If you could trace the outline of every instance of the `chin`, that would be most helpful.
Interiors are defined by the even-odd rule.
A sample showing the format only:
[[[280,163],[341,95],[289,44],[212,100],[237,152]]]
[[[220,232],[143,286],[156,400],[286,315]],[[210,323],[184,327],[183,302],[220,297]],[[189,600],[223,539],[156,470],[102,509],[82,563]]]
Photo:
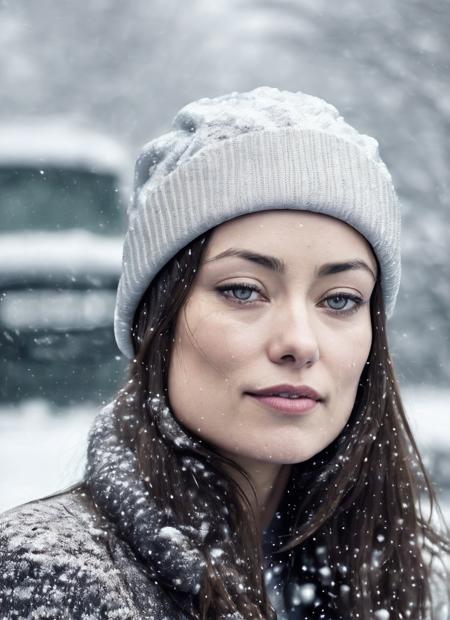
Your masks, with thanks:
[[[274,462],[281,465],[293,465],[299,463],[304,462],[310,459],[320,452],[320,449],[314,450],[306,450],[300,451],[298,449],[290,451],[289,453],[280,454],[278,458],[276,458],[276,454],[271,460],[272,464]]]
[[[330,444],[322,445],[322,444],[315,446],[310,444],[303,446],[297,445],[287,446],[274,445],[273,448],[269,445],[264,446],[264,448],[246,453],[242,452],[240,454],[244,457],[265,463],[269,463],[277,465],[291,465],[309,460]],[[235,451],[237,456],[239,453]]]

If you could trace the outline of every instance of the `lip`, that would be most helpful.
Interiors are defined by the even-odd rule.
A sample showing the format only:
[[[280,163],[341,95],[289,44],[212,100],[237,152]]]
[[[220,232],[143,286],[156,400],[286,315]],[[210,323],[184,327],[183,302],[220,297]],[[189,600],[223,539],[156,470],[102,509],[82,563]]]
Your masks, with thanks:
[[[309,386],[302,385],[296,386],[285,384],[273,386],[252,392],[245,392],[250,396],[262,404],[269,407],[274,410],[280,411],[286,414],[295,415],[301,415],[309,413],[319,405],[324,399],[319,393]],[[295,399],[273,396],[273,392],[286,392],[290,394],[298,394],[302,398]]]
[[[309,386],[305,385],[299,385],[297,386],[289,384],[279,384],[265,388],[245,393],[255,396],[270,396],[277,392],[286,392],[290,394],[296,394],[311,400],[320,401],[324,400],[322,396],[315,390]]]

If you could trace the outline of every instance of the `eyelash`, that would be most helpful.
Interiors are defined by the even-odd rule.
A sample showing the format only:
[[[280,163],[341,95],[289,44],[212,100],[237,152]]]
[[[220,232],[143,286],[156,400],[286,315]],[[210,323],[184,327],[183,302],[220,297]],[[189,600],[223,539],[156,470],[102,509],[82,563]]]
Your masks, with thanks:
[[[216,289],[220,294],[235,303],[242,305],[250,305],[256,302],[254,301],[244,301],[224,295],[225,291],[245,290],[254,291],[263,294],[260,288],[254,285],[250,285],[243,283],[230,283],[230,284],[218,286]],[[322,300],[324,301],[335,298],[342,298],[354,302],[354,306],[348,309],[339,310],[333,309],[328,307],[328,311],[334,314],[345,315],[350,315],[358,311],[361,306],[366,303],[361,297],[345,293],[338,293],[336,294],[330,295]]]

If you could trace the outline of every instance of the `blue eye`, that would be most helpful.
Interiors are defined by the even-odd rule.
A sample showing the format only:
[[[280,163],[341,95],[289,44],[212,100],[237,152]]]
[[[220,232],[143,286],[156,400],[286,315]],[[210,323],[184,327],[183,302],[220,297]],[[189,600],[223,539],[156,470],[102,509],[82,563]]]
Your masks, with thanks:
[[[338,296],[331,297],[327,299],[328,302],[331,309],[336,310],[341,310],[345,309],[346,306],[349,300],[349,299],[341,295],[336,295]]]
[[[252,300],[250,299],[252,292],[256,292],[261,294],[261,290],[257,287],[246,284],[240,283],[232,283],[216,287],[216,290],[220,292],[224,296],[228,298],[237,303],[242,303],[247,304],[252,303],[257,300]],[[223,293],[229,292],[227,291],[231,291],[233,295],[226,295]]]
[[[323,302],[326,303],[328,308],[334,313],[347,314],[352,313],[357,311],[363,302],[363,300],[358,296],[340,293],[326,297]]]
[[[319,305],[324,306],[333,314],[345,315],[349,315],[357,311],[364,302],[359,296],[342,293],[337,293],[324,298]],[[216,287],[216,290],[224,297],[235,303],[246,305],[250,305],[258,301],[258,299],[251,299],[252,293],[262,294],[261,290],[258,286],[242,283],[232,283]]]

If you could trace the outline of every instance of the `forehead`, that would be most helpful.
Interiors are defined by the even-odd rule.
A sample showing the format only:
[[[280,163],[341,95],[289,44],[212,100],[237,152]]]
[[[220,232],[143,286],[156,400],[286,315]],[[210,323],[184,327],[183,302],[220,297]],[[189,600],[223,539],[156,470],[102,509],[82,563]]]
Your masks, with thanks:
[[[376,270],[376,260],[368,242],[359,232],[344,222],[326,215],[296,210],[285,209],[264,211],[246,215],[227,221],[214,229],[210,238],[205,258],[207,260],[231,247],[241,247],[257,252],[282,257],[287,263],[307,260],[315,262],[353,258],[359,258],[367,261]]]

